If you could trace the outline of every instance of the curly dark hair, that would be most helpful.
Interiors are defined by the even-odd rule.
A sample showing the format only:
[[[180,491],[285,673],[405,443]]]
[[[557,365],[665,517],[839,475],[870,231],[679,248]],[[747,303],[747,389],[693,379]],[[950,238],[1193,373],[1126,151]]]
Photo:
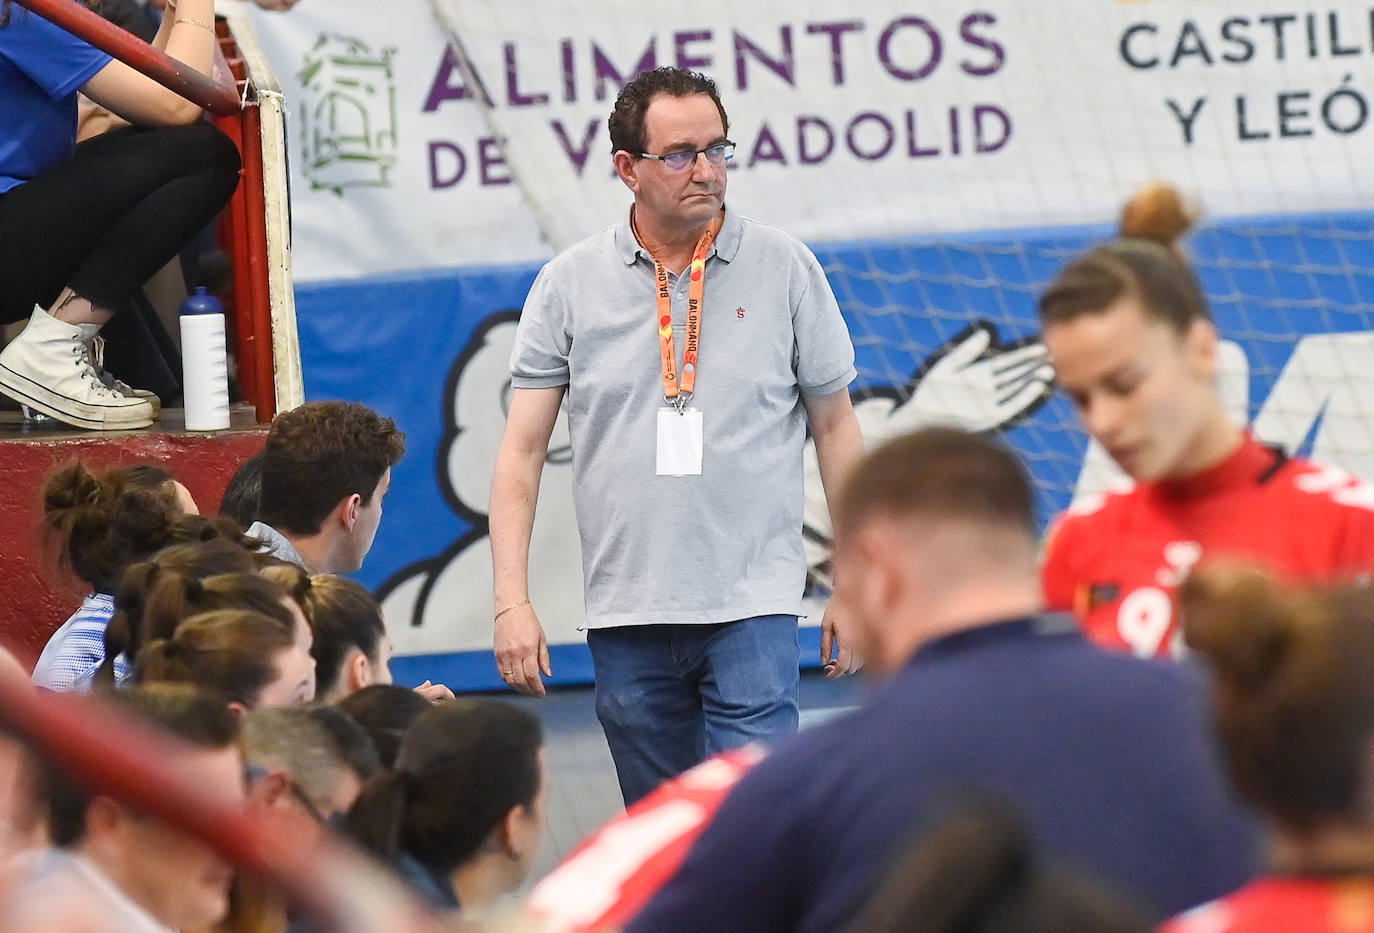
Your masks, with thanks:
[[[399,463],[405,453],[405,436],[391,418],[383,417],[363,404],[338,401],[319,401],[305,404],[277,416],[270,429],[263,457],[260,520],[281,531],[302,535],[317,534],[326,516],[346,497],[357,493],[367,505],[387,469]]]
[[[623,88],[617,98],[608,121],[612,152],[623,150],[636,154],[644,151],[646,145],[644,124],[647,110],[654,97],[663,93],[677,98],[703,94],[709,96],[719,111],[723,133],[728,133],[729,120],[720,98],[716,83],[702,73],[668,66],[640,73]]]

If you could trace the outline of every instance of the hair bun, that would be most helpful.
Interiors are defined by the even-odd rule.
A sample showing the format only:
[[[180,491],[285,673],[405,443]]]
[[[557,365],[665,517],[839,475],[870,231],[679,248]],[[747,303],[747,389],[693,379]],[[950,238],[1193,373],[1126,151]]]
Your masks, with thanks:
[[[63,467],[54,474],[45,485],[43,495],[45,509],[50,512],[64,510],[97,503],[101,497],[101,483],[79,460]]]
[[[1120,222],[1120,234],[1123,238],[1149,240],[1170,248],[1174,247],[1179,240],[1194,225],[1199,213],[1195,206],[1187,202],[1177,189],[1167,182],[1157,181],[1149,184],[1138,190],[1123,209]]]
[[[1185,640],[1190,648],[1207,658],[1220,679],[1235,689],[1253,691],[1263,690],[1287,659],[1296,634],[1296,598],[1262,571],[1251,567],[1225,564],[1200,568],[1192,572],[1182,585],[1179,594]]]

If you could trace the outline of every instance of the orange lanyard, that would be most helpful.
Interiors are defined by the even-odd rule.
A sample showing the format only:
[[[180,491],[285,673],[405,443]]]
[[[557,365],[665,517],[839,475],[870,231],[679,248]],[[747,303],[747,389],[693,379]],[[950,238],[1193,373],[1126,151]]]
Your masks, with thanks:
[[[681,379],[677,376],[674,338],[672,326],[671,295],[668,270],[658,259],[654,258],[661,357],[665,399],[681,412],[693,396],[699,351],[705,261],[722,222],[718,213],[696,245],[691,263],[685,349]]]

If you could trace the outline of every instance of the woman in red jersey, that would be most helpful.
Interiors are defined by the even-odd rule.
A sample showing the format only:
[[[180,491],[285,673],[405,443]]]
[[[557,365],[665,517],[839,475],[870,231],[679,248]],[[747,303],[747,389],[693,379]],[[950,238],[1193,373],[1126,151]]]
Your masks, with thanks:
[[[1075,612],[1091,637],[1102,644],[1148,656],[1178,654],[1181,650],[1174,601],[1175,589],[1193,567],[1206,557],[1227,556],[1258,563],[1291,580],[1316,581],[1366,576],[1374,566],[1374,490],[1343,471],[1292,458],[1257,441],[1229,417],[1217,385],[1218,335],[1196,276],[1175,243],[1192,221],[1174,190],[1155,185],[1139,194],[1123,215],[1123,239],[1090,251],[1065,267],[1038,302],[1044,339],[1058,381],[1075,405],[1087,430],[1136,484],[1130,491],[1089,497],[1071,507],[1051,529],[1042,577],[1048,607]]]
[[[1374,930],[1374,592],[1364,586],[1288,592],[1258,572],[1209,568],[1192,576],[1182,589],[1183,626],[1189,646],[1214,668],[1214,713],[1230,771],[1237,788],[1271,822],[1271,872],[1226,897],[1183,914],[1165,926],[1160,933],[1262,933],[1297,930],[1306,933],[1366,933]]]

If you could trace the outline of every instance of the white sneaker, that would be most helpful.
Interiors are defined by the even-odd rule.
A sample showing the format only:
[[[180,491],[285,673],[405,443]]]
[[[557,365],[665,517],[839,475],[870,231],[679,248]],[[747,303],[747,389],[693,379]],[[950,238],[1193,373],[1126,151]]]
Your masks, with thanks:
[[[27,327],[0,353],[0,392],[31,408],[74,426],[96,430],[124,430],[149,427],[154,419],[152,407],[146,400],[126,395],[104,384],[93,364],[87,329],[94,326],[70,324],[57,320],[36,305]]]
[[[151,407],[155,419],[160,417],[161,405],[159,397],[152,391],[144,389],[136,389],[123,382],[104,369],[103,362],[104,338],[97,335],[100,325],[90,324],[78,324],[83,331],[97,376],[103,384],[122,395],[141,399],[148,402]]]

